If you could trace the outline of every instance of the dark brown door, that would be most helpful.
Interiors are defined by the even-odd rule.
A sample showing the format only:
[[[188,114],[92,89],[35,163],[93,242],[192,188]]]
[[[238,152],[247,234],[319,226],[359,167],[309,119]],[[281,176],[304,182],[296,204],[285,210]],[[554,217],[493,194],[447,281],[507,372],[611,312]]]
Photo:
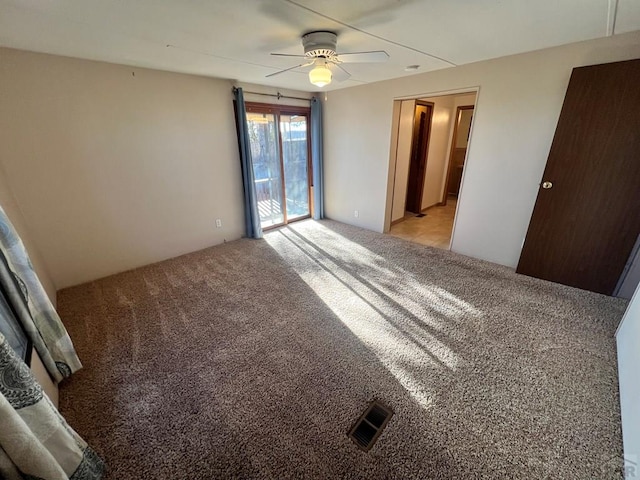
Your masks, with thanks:
[[[577,68],[573,70],[519,263],[516,272],[609,295],[613,292],[640,231],[640,89],[637,84],[640,77],[640,59],[630,61]]]
[[[415,109],[411,156],[410,163],[406,202],[405,210],[410,212],[417,213],[421,212],[422,195],[424,186],[430,129],[432,114],[432,104],[423,103],[417,102]]]

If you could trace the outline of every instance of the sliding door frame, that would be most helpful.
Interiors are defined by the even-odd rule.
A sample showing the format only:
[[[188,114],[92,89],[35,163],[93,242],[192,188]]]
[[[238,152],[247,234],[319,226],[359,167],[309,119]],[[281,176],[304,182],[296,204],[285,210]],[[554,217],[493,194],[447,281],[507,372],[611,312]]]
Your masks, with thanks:
[[[304,115],[307,120],[307,130],[306,134],[307,150],[307,190],[309,209],[309,213],[304,216],[297,217],[290,222],[311,218],[313,213],[313,204],[311,196],[313,185],[312,164],[313,160],[311,156],[311,108],[298,106],[277,105],[252,102],[246,102],[245,106],[247,113],[261,113],[274,115],[277,132],[278,149],[281,178],[281,185],[283,196],[282,206],[283,222],[263,228],[263,230],[267,230],[280,227],[290,223],[287,212],[284,161],[284,157],[282,139],[282,134],[280,126],[280,119],[282,115]]]

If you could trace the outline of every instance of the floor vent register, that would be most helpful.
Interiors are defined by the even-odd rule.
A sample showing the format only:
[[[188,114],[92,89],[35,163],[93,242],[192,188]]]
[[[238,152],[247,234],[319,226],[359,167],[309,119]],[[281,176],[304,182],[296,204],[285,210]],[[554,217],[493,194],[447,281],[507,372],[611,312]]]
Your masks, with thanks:
[[[349,438],[361,449],[368,452],[373,446],[379,437],[393,415],[393,411],[389,408],[377,401],[373,401],[367,408],[348,433]]]

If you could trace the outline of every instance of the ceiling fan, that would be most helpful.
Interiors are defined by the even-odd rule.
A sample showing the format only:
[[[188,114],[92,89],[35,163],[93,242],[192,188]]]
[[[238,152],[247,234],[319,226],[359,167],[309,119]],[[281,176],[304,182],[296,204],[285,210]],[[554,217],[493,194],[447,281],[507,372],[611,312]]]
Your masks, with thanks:
[[[299,68],[313,67],[309,73],[309,79],[311,83],[319,87],[323,87],[331,83],[332,79],[339,81],[347,80],[351,75],[340,65],[344,63],[365,63],[384,62],[388,60],[389,56],[386,51],[373,51],[337,54],[337,34],[329,31],[313,31],[302,36],[302,42],[304,49],[304,55],[299,55],[272,53],[270,54],[276,56],[306,58],[307,62],[267,75],[268,78]]]

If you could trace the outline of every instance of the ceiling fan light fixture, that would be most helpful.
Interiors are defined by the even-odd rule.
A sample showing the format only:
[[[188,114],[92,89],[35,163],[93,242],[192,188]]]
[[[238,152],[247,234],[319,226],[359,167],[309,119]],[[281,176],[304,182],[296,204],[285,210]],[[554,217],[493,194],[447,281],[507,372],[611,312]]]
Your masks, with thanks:
[[[312,84],[316,86],[321,88],[331,83],[332,77],[332,73],[330,69],[325,65],[316,65],[309,73],[309,79]]]

